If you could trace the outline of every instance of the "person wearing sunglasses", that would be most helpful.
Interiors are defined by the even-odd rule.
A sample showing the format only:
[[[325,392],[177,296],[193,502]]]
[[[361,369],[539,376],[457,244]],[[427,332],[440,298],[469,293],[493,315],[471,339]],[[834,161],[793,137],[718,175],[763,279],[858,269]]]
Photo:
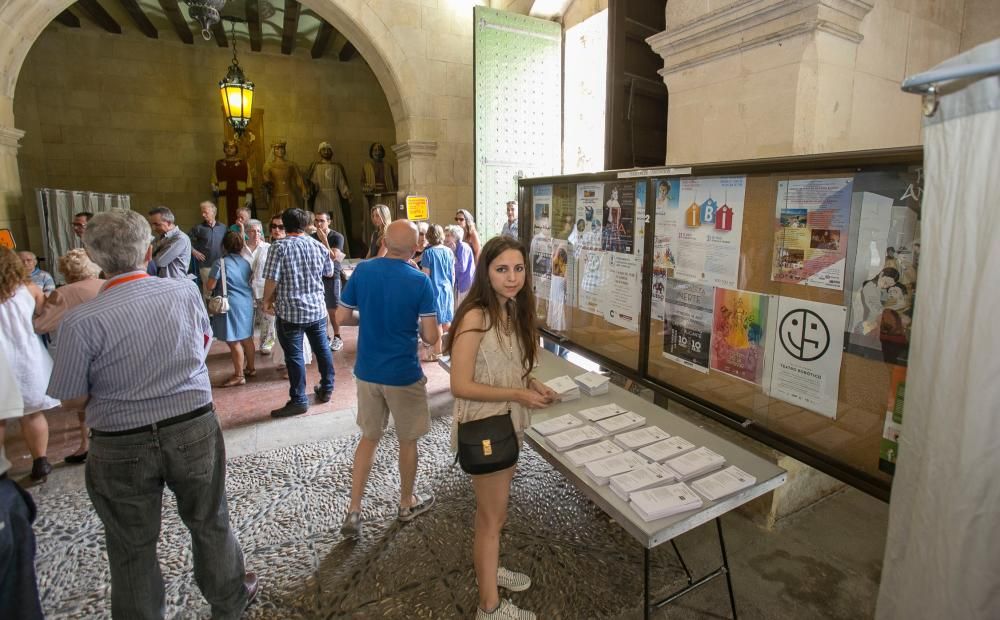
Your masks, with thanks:
[[[473,215],[468,210],[460,209],[455,213],[455,223],[463,229],[464,234],[463,238],[472,248],[475,261],[478,262],[481,249],[481,242],[476,227]]]

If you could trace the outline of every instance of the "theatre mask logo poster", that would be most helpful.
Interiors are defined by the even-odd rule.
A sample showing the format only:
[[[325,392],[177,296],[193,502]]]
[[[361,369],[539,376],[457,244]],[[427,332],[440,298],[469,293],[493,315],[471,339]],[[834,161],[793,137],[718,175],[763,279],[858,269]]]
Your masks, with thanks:
[[[768,317],[768,297],[757,293],[716,288],[713,318],[714,324],[711,349],[711,368],[755,384],[760,385],[764,374],[766,329]]]

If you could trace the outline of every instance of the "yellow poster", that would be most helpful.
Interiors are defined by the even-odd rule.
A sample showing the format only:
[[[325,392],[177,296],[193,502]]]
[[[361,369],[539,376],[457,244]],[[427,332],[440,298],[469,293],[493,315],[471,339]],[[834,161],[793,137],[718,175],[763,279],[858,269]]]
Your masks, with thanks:
[[[425,220],[429,219],[428,198],[420,196],[407,196],[406,202],[407,219],[414,221]]]

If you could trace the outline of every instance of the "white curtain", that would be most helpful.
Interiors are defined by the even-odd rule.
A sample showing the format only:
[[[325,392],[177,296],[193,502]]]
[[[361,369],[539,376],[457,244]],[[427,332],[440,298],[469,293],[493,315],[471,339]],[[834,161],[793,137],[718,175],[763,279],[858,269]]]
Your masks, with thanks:
[[[46,267],[58,281],[62,281],[56,267],[58,258],[70,250],[80,246],[71,226],[75,214],[84,211],[95,214],[115,208],[130,209],[130,196],[126,194],[114,194],[41,188],[35,190],[43,247],[39,255],[46,258]]]
[[[902,432],[890,507],[889,528],[876,616],[880,619],[1000,619],[1000,290],[1000,76],[948,86],[936,113],[925,119],[925,192],[923,197],[920,266]],[[1000,39],[980,46],[936,68],[1000,62]]]

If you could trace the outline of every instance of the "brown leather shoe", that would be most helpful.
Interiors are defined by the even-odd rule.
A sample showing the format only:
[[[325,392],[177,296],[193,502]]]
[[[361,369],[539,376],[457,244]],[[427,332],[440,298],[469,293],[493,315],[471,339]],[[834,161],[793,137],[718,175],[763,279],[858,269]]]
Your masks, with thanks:
[[[256,598],[259,592],[260,587],[257,575],[252,572],[246,572],[244,579],[244,587],[246,588],[248,596],[247,605],[249,606]]]

